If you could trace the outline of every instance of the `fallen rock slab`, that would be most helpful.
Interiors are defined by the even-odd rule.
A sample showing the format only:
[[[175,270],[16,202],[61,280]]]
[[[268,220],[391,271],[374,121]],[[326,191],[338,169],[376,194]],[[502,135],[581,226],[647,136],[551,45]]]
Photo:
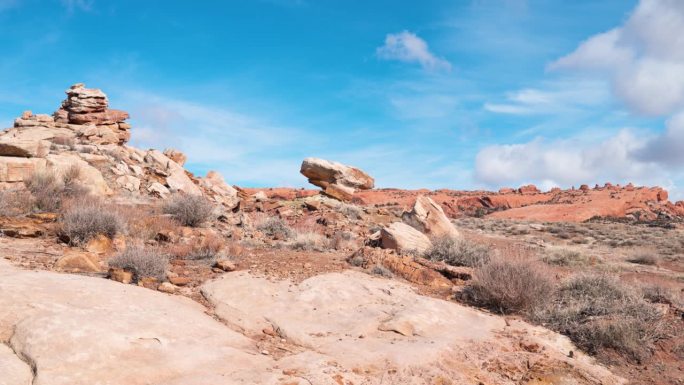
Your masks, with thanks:
[[[410,253],[417,253],[421,254],[431,247],[431,241],[427,236],[414,228],[402,222],[395,222],[381,230],[380,237],[381,248],[396,250],[399,254]]]
[[[402,216],[402,220],[409,225],[431,238],[447,237],[456,238],[460,237],[460,233],[446,216],[441,206],[427,196],[421,195],[416,200],[415,204],[410,212],[405,212]]]

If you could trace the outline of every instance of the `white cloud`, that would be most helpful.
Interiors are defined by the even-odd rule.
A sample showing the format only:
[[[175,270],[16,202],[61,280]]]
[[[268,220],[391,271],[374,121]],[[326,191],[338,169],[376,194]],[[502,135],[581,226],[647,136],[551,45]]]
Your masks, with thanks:
[[[385,43],[382,47],[377,48],[376,53],[380,58],[387,60],[395,60],[413,63],[419,63],[424,69],[433,70],[442,70],[451,71],[451,64],[446,60],[436,56],[430,51],[427,42],[415,34],[407,31],[394,34],[389,34],[386,36]]]
[[[128,91],[121,94],[121,100],[125,102],[118,107],[128,110],[131,114],[134,127],[132,131],[132,145],[144,148],[156,148],[160,149],[171,147],[183,151],[188,157],[188,167],[199,173],[212,169],[219,170],[230,183],[238,182],[250,185],[282,185],[286,186],[301,185],[303,181],[298,172],[299,164],[311,145],[316,145],[316,137],[309,133],[304,141],[304,135],[299,129],[275,124],[264,118],[257,118],[237,112],[220,105],[205,105],[189,100],[173,99],[146,92]],[[291,148],[297,148],[300,152],[291,152]]]
[[[642,0],[623,26],[594,36],[585,41],[573,52],[548,65],[550,70],[573,70],[596,71],[610,76],[616,95],[631,108],[640,113],[659,116],[671,114],[684,107],[684,2],[677,0]]]
[[[483,107],[487,111],[501,114],[524,115],[557,114],[565,112],[572,112],[579,108],[607,103],[610,98],[607,88],[603,82],[572,79],[563,81],[548,82],[542,85],[542,88],[529,88],[507,93],[504,100],[499,102],[486,102]]]
[[[638,137],[628,130],[624,130],[598,143],[592,140],[579,137],[550,141],[539,139],[520,144],[490,146],[483,149],[477,154],[475,169],[477,178],[482,182],[493,187],[505,185],[517,186],[527,183],[536,183],[548,186],[564,186],[609,182],[646,184],[665,181],[670,175],[655,163],[640,159],[636,154],[643,149],[646,138]]]

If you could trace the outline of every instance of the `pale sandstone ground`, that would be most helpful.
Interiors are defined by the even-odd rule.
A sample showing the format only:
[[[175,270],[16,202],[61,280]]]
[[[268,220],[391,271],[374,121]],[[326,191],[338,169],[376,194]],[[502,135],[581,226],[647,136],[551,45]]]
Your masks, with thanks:
[[[295,286],[285,281],[272,282],[243,273],[231,273],[203,287],[210,301],[217,304],[216,314],[225,324],[206,315],[203,307],[187,299],[102,279],[55,273],[20,270],[4,262],[0,266],[0,339],[12,349],[0,350],[8,359],[17,380],[7,384],[24,384],[27,366],[36,372],[32,384],[238,384],[242,383],[291,384],[383,383],[433,383],[439,378],[465,383],[509,384],[544,379],[573,384],[623,383],[620,379],[579,352],[572,360],[566,354],[574,348],[565,337],[515,320],[509,327],[503,319],[452,303],[421,296],[404,284],[350,272],[317,276]],[[275,360],[258,349],[248,336],[260,334],[262,329],[269,326],[298,350]]]

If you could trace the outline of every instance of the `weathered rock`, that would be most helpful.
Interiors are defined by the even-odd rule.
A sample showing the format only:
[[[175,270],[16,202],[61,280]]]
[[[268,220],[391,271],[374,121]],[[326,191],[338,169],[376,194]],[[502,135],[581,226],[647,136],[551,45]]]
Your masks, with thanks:
[[[526,361],[534,359],[535,367],[564,368],[555,372],[560,376],[553,383],[621,383],[625,381],[614,376],[580,352],[570,359],[566,352],[577,349],[567,339],[545,329],[517,321],[506,323],[499,317],[454,303],[418,295],[412,287],[398,282],[375,278],[361,273],[347,271],[314,276],[297,285],[287,281],[272,281],[265,278],[256,278],[245,272],[229,273],[203,286],[202,293],[214,306],[218,317],[249,335],[262,336],[265,330],[273,330],[279,337],[336,361],[340,372],[353,367],[355,372],[373,376],[375,380],[352,382],[401,384],[424,383],[426,379],[447,378],[454,384],[512,384],[511,377],[530,373]],[[522,338],[530,345],[537,344],[543,353],[532,356],[518,343]],[[506,367],[505,374],[484,362]],[[284,370],[290,361],[285,359],[280,361]],[[392,368],[392,375],[377,368]],[[301,369],[310,373],[310,366]]]
[[[31,158],[34,157],[44,157],[50,152],[50,142],[38,139],[34,139],[12,138],[8,136],[0,137],[0,156],[21,157]]]
[[[521,186],[517,191],[521,194],[537,194],[542,192],[534,185],[530,184],[530,185]]]
[[[448,288],[454,285],[446,278],[433,269],[424,266],[416,262],[412,256],[403,256],[395,254],[393,251],[380,249],[366,246],[359,249],[348,258],[349,262],[355,265],[359,265],[367,269],[371,268],[375,265],[379,265],[388,269],[398,276],[410,282],[437,288]]]
[[[163,185],[157,182],[154,182],[147,188],[148,192],[159,197],[163,198],[169,195],[170,193],[169,189]]]
[[[238,195],[238,191],[233,187],[227,184],[219,173],[215,171],[209,171],[205,177],[200,179],[199,184],[203,187],[213,193],[214,200],[222,204],[227,208],[232,209],[238,206],[240,202],[240,199]]]
[[[215,262],[214,267],[218,268],[223,271],[227,272],[231,272],[236,270],[237,268],[234,262],[231,261],[226,259],[222,259]]]
[[[14,353],[15,352],[6,345],[0,342],[0,385],[31,385],[33,380],[33,375],[30,366]]]
[[[128,175],[124,175],[116,178],[116,183],[121,187],[129,191],[134,192],[139,191],[141,180],[133,176]]]
[[[120,268],[109,268],[108,275],[110,279],[124,284],[129,284],[133,281],[134,273]]]
[[[64,153],[62,154],[51,154],[46,157],[48,166],[55,170],[57,173],[62,174],[72,167],[77,166],[80,171],[77,179],[86,187],[90,189],[91,193],[98,195],[106,195],[111,194],[111,190],[107,184],[99,170],[91,166],[77,155]]]
[[[89,254],[81,252],[75,251],[62,256],[55,264],[55,267],[62,270],[73,272],[100,272],[101,270],[96,258]]]
[[[458,238],[460,235],[458,231],[444,213],[442,207],[426,196],[422,195],[417,198],[412,211],[403,213],[402,220],[406,223],[431,238],[446,237]]]
[[[100,234],[95,237],[86,243],[84,248],[89,252],[97,254],[105,254],[112,251],[114,246],[113,245],[113,241],[109,238],[102,234]]]
[[[310,183],[322,188],[325,193],[340,200],[350,200],[356,188],[365,190],[374,188],[374,179],[360,169],[348,166],[338,163],[316,158],[306,158],[302,163],[300,171],[303,175],[307,177]]]
[[[7,341],[12,350],[34,366],[36,374],[32,383],[44,385],[67,385],[105,383],[112,385],[164,384],[169,385],[212,384],[220,385],[239,384],[278,384],[277,376],[272,368],[275,364],[272,359],[258,355],[252,341],[222,324],[204,313],[204,307],[186,298],[166,295],[139,287],[121,284],[104,279],[39,271],[23,271],[10,267],[0,259],[0,340]]]
[[[401,254],[410,253],[417,253],[421,254],[427,250],[431,245],[430,239],[424,234],[410,226],[401,222],[395,222],[381,230],[381,246],[386,249],[391,249],[396,251]]]
[[[158,290],[165,293],[172,294],[176,292],[177,291],[177,287],[173,284],[169,282],[163,282],[158,286],[157,290]]]
[[[185,163],[187,159],[186,155],[179,151],[174,149],[165,149],[163,153],[166,156],[181,166],[183,166]]]
[[[5,182],[9,183],[16,182],[21,182],[23,181],[35,172],[46,168],[46,160],[42,158],[29,158],[7,157],[0,157],[0,182]]]

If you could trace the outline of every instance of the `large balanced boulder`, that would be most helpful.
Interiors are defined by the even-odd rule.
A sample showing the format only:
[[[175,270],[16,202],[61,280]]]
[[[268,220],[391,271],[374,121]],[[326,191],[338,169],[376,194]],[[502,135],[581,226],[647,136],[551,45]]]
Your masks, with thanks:
[[[441,206],[428,197],[423,195],[417,198],[412,210],[409,212],[405,212],[402,216],[403,221],[407,224],[431,238],[449,237],[456,238],[460,236],[459,232],[446,216]]]
[[[431,247],[431,241],[427,236],[414,228],[402,222],[395,222],[381,230],[380,239],[382,248],[396,250],[399,254],[408,253],[417,253],[421,254]]]
[[[368,190],[374,188],[374,179],[360,169],[353,167],[344,165],[340,163],[316,158],[307,158],[302,162],[300,173],[307,177],[310,183],[323,189],[324,193],[334,198],[345,201],[350,201],[356,189]]]

